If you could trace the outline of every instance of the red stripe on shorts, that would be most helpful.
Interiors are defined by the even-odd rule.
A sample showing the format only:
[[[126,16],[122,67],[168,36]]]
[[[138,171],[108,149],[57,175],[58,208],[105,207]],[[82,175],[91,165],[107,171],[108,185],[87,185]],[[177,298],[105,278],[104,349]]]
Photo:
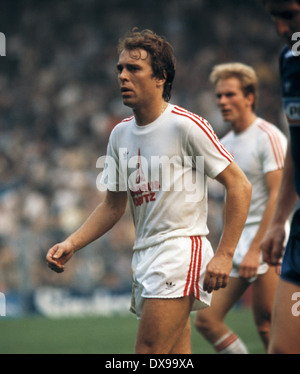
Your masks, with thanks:
[[[191,236],[191,259],[188,273],[185,286],[184,292],[184,296],[189,296],[192,292],[196,299],[200,299],[200,291],[199,284],[201,265],[202,240],[200,236]]]

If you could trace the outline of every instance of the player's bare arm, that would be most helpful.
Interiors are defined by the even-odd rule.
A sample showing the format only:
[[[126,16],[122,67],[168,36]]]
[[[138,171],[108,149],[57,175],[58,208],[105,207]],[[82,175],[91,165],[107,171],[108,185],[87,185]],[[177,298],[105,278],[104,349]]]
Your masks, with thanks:
[[[243,229],[247,217],[250,204],[252,187],[245,175],[235,162],[232,162],[225,170],[219,174],[216,178],[226,188],[226,199],[224,211],[224,224],[222,236],[214,257],[207,266],[206,270],[206,274],[204,282],[204,289],[211,293],[214,289],[216,290],[222,287],[226,287],[232,266],[232,260],[235,249]]]
[[[250,278],[256,275],[260,262],[260,244],[270,224],[276,203],[282,175],[282,169],[267,172],[264,177],[265,183],[268,193],[268,198],[262,218],[259,227],[248,251],[241,263],[240,268],[239,275],[244,278]]]
[[[74,253],[100,237],[112,228],[121,217],[125,211],[127,200],[127,192],[115,192],[107,191],[106,196],[103,202],[99,204],[95,210],[91,214],[80,228],[72,234],[64,241],[55,245],[48,251],[46,259],[47,259],[48,265],[51,269],[58,273],[63,272],[65,263],[72,257]]]
[[[263,260],[272,265],[278,265],[280,261],[284,249],[285,229],[285,224],[291,213],[298,199],[298,197],[295,189],[294,174],[294,168],[291,155],[290,146],[288,146],[285,164],[283,172],[282,180],[274,213],[271,223],[261,244],[261,249],[263,252]]]

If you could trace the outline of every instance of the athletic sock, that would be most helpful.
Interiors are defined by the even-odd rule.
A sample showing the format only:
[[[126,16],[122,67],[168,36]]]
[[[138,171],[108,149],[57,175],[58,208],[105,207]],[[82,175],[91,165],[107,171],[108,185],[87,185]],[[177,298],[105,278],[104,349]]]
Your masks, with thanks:
[[[239,337],[234,334],[234,333],[230,331],[217,341],[214,345],[215,350],[220,354],[248,354],[248,351],[246,347]]]

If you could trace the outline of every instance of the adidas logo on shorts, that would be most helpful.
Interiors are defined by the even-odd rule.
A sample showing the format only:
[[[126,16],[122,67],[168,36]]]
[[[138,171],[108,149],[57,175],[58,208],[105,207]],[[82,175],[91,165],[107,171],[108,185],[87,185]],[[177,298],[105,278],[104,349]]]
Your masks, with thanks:
[[[171,289],[175,286],[177,285],[172,282],[166,282],[166,287],[167,289]]]

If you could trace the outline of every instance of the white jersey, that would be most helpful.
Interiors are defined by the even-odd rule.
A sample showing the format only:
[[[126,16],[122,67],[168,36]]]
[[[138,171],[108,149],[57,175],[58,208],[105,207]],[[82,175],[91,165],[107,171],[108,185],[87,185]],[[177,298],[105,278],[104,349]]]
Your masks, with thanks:
[[[224,145],[233,155],[237,164],[244,172],[252,185],[252,193],[251,202],[246,224],[259,223],[262,218],[268,198],[268,192],[265,183],[265,174],[272,171],[283,169],[287,145],[287,141],[285,135],[274,125],[258,117],[249,128],[241,133],[236,134],[232,130],[226,135],[221,140]]]
[[[138,250],[155,245],[169,238],[191,236],[204,236],[208,235],[207,220],[207,177],[214,178],[232,162],[233,157],[222,145],[208,122],[204,119],[182,108],[169,104],[163,114],[153,122],[145,126],[138,126],[134,117],[130,117],[117,125],[112,131],[108,144],[106,165],[102,175],[102,182],[108,190],[115,191],[126,190],[134,222],[136,233],[136,237],[133,249]]]

